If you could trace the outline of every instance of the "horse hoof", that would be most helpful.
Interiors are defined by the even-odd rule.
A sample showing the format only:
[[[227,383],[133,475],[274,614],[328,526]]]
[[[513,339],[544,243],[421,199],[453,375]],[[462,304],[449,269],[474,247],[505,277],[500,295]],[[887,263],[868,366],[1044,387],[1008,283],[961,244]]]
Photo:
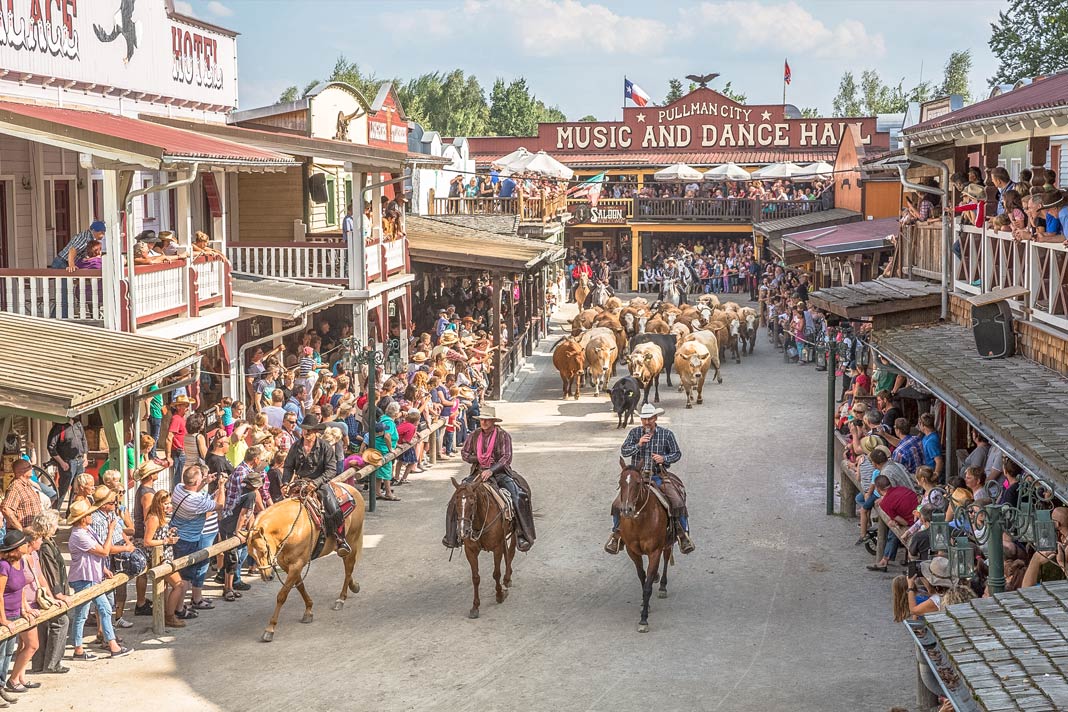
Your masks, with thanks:
[[[692,404],[688,403],[687,402],[686,407],[687,409],[691,409],[692,408]]]
[[[338,611],[342,610],[344,605],[344,601],[339,599],[333,604],[332,609],[334,611]]]
[[[479,618],[479,610],[477,609],[471,609],[471,610],[468,615],[469,620],[470,619],[475,619]]]
[[[274,632],[270,631],[265,631],[261,637],[262,642],[268,643],[273,641],[274,636]]]
[[[666,599],[668,596],[668,592],[665,590],[658,590],[657,596],[661,599]]]
[[[309,613],[305,613],[300,622],[306,624],[313,622],[313,614]]]
[[[355,593],[360,593],[360,583],[353,581],[349,586],[350,592]]]
[[[647,633],[649,630],[649,626],[647,623],[643,623],[638,625],[637,632],[642,633]]]
[[[696,400],[697,404],[703,404],[703,399],[699,398],[698,397],[697,402]]]
[[[509,591],[505,590],[496,596],[496,602],[499,604],[503,603],[507,599]]]

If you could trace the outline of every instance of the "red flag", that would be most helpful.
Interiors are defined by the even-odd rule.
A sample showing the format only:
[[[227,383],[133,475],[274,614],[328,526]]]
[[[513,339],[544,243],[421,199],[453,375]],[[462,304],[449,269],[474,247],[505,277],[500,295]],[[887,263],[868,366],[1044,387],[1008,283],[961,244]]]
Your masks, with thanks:
[[[791,84],[791,70],[787,60],[784,60],[784,84]]]

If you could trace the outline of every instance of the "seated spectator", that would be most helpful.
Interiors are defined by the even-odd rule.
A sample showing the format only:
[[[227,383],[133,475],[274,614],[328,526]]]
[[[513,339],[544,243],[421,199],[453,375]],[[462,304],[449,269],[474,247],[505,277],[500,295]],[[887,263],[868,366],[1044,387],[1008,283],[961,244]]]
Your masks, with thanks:
[[[922,413],[919,419],[919,429],[923,433],[922,442],[924,464],[932,468],[940,478],[945,476],[944,456],[939,435],[934,426],[934,416],[930,413]]]
[[[985,472],[986,463],[989,455],[990,445],[988,440],[980,433],[974,430],[970,430],[970,437],[975,446],[973,450],[969,452],[965,449],[961,448],[956,451],[957,458],[960,463],[959,470],[959,475],[964,478],[966,470],[972,467],[977,467],[984,470],[984,480],[986,479]]]
[[[1021,471],[1018,465],[1012,460],[1004,460],[1004,474],[1003,492],[997,503],[1010,505],[1014,507],[1018,505],[1019,493],[1019,476]],[[998,450],[995,447],[991,449]]]
[[[875,467],[870,458],[871,454],[878,448],[886,448],[876,435],[868,435],[861,439],[860,443],[863,453],[862,457],[858,460],[856,470],[861,490],[856,496],[856,503],[862,507],[860,514],[860,536],[854,545],[859,545],[864,543],[870,523],[870,512],[879,496],[878,492],[875,486],[873,475]]]
[[[889,478],[884,475],[879,475],[875,480],[875,487],[879,495],[879,506],[883,513],[893,521],[904,527],[911,527],[915,520],[915,513],[919,500],[914,490],[908,486],[892,486]],[[889,561],[895,558],[901,542],[891,528],[887,533],[887,539],[882,558],[876,564],[866,567],[871,571],[886,572]]]
[[[992,503],[991,498],[985,487],[986,482],[985,473],[982,467],[976,466],[966,468],[964,475],[965,486],[972,492],[972,498],[975,505],[984,506]]]
[[[889,479],[892,487],[906,487],[915,491],[919,489],[915,479],[903,466],[891,459],[888,449],[884,447],[878,447],[871,453],[870,458],[874,467],[873,476],[883,475]]]
[[[1042,583],[1064,580],[1068,577],[1065,572],[1065,568],[1068,563],[1065,552],[1068,545],[1068,507],[1056,507],[1051,514],[1057,533],[1057,547],[1055,552],[1036,552],[1032,557],[1022,581],[1021,587],[1027,587]]]

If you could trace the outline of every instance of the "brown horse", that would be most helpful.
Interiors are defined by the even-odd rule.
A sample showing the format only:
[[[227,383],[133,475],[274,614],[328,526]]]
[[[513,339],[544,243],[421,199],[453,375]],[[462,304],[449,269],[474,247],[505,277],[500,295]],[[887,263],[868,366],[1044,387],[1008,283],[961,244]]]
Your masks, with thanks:
[[[667,598],[667,568],[673,557],[674,540],[668,533],[669,512],[650,490],[653,486],[648,477],[643,476],[640,467],[628,466],[621,458],[620,463],[622,469],[619,479],[619,512],[620,518],[619,533],[629,555],[634,563],[643,591],[643,598],[638,632],[644,633],[649,630],[648,619],[650,599],[654,582],[660,581],[658,598]],[[663,574],[657,575],[660,561],[663,560]],[[648,557],[647,567],[642,557]]]
[[[453,497],[458,526],[458,533],[471,569],[473,589],[473,603],[468,618],[475,619],[479,617],[480,598],[479,593],[480,576],[478,570],[478,558],[481,551],[493,552],[496,601],[499,605],[507,598],[512,576],[512,562],[516,549],[515,522],[506,521],[500,507],[479,479],[461,483],[451,477],[455,490]],[[501,559],[506,562],[503,583],[501,577]]]
[[[575,301],[581,311],[584,307],[586,300],[590,293],[591,289],[589,278],[584,274],[579,276],[579,283],[575,289]]]
[[[313,519],[310,506],[305,500],[315,488],[310,482],[303,481],[298,496],[285,499],[270,506],[257,516],[247,538],[248,551],[259,569],[263,579],[268,581],[275,569],[286,573],[286,578],[277,596],[274,612],[262,636],[263,642],[272,642],[281,609],[293,587],[297,588],[306,606],[301,623],[311,623],[313,619],[311,599],[304,585],[305,567],[309,566],[319,533],[319,527]],[[331,609],[341,611],[349,592],[359,593],[359,585],[353,578],[353,571],[362,554],[364,521],[364,500],[357,490],[345,484],[335,483],[335,488],[339,488],[353,497],[354,508],[345,523],[345,536],[352,552],[343,559],[345,573],[340,594]],[[325,556],[335,551],[335,538],[328,533],[321,556]]]

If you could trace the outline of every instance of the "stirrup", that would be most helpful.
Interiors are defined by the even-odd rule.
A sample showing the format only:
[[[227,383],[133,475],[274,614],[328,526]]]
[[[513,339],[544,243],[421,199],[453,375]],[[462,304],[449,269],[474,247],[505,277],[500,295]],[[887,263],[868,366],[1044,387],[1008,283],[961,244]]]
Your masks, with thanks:
[[[677,536],[680,552],[683,554],[687,554],[691,553],[695,550],[695,546],[687,531],[681,531]]]
[[[345,539],[336,539],[335,546],[335,551],[339,557],[345,557],[353,551]]]
[[[603,549],[608,553],[613,555],[618,554],[621,543],[621,538],[618,532],[613,531],[610,536]]]

